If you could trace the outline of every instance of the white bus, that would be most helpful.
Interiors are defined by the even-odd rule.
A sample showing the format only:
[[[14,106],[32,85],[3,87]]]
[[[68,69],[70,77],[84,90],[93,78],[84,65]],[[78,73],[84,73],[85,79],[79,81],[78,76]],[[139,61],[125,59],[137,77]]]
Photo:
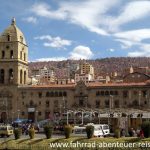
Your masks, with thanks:
[[[95,124],[91,123],[93,124],[88,124],[85,126],[75,126],[74,128],[74,132],[73,132],[75,136],[86,136],[86,126],[90,125],[94,126],[94,131],[93,135],[96,137],[104,137],[109,135],[110,134],[110,130],[108,125],[106,124]]]

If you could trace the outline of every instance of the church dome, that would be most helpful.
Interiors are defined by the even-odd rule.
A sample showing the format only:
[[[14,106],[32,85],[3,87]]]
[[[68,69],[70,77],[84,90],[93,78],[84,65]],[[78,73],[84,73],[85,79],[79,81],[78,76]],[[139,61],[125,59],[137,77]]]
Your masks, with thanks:
[[[26,45],[27,45],[25,39],[24,35],[21,31],[16,25],[16,23],[15,18],[13,18],[10,26],[6,29],[4,31],[0,36],[0,42],[6,42],[11,41],[9,42],[14,41],[12,42],[17,41],[18,41]]]

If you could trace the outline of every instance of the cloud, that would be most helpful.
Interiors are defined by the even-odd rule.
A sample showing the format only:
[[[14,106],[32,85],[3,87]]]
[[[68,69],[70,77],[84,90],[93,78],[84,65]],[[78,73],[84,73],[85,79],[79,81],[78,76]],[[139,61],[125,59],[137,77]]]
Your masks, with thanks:
[[[106,18],[102,16],[111,8],[117,5],[118,2],[119,4],[119,0],[112,0],[114,1],[106,0],[101,1],[99,0],[88,0],[86,1],[67,2],[64,1],[59,3],[59,8],[55,10],[52,10],[49,5],[48,5],[44,3],[36,3],[36,4],[32,6],[31,10],[34,14],[39,16],[44,17],[51,19],[62,20],[66,20],[71,23],[78,25],[84,28],[87,28],[89,31],[94,32],[98,34],[104,35],[108,35],[107,31],[101,27],[102,23],[101,18]]]
[[[37,18],[31,16],[31,17],[24,18],[21,20],[28,22],[28,23],[32,23],[36,24],[37,22]]]
[[[122,10],[121,14],[117,17],[114,18],[110,20],[111,22],[111,26],[115,26],[115,28],[117,28],[121,25],[125,24],[129,22],[132,22],[137,20],[142,19],[146,17],[150,16],[150,1],[149,1],[143,0],[145,1],[133,1],[129,3],[128,2]]]
[[[48,58],[41,58],[35,60],[37,61],[60,61],[67,60],[67,58],[63,57],[52,57]]]
[[[113,52],[115,51],[115,49],[111,48],[109,49],[108,50],[108,51]]]
[[[72,59],[76,59],[74,60],[79,59],[88,59],[92,58],[93,54],[93,53],[90,48],[85,46],[80,45],[76,47],[75,47],[71,53],[70,51],[70,57],[68,58]]]
[[[34,38],[34,39],[45,40],[47,41],[43,43],[45,44],[42,44],[46,47],[61,48],[65,46],[70,46],[72,43],[72,41],[64,39],[60,38],[62,37],[56,36],[58,37],[53,37],[49,35],[42,35],[44,36],[39,36]]]
[[[131,52],[128,53],[128,56],[133,57],[150,57],[150,44],[142,44],[139,46],[139,50],[138,50]]]
[[[53,19],[61,19],[61,20],[66,18],[66,14],[63,10],[62,12],[60,8],[60,10],[53,11],[55,10],[51,10],[50,6],[45,3],[37,3],[33,5],[31,9],[32,12],[39,16],[44,17],[50,18]]]

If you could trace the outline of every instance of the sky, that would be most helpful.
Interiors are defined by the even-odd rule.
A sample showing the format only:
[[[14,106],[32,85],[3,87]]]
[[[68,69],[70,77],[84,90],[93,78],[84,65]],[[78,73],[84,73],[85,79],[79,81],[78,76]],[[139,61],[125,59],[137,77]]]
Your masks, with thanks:
[[[110,57],[137,57],[150,56],[150,0],[4,0],[0,0],[0,34],[10,25],[12,17],[16,17],[16,24],[24,34],[29,48],[29,61],[44,61],[55,60],[78,59],[94,59]]]

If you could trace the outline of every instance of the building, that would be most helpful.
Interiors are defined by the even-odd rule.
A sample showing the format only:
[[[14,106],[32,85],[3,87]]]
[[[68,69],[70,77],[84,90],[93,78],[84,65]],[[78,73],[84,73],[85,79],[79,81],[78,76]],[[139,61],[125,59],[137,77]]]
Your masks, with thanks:
[[[88,63],[84,62],[85,63],[81,63],[80,66],[80,74],[89,74],[93,76],[94,79],[94,69],[92,65]]]
[[[133,127],[137,128],[141,123],[143,121],[149,118],[150,102],[150,77],[143,74],[141,72],[139,77],[137,73],[133,77],[138,76],[138,82],[127,82],[132,80],[132,75],[126,76],[123,83],[108,83],[104,84],[99,82],[93,83],[86,83],[80,80],[78,83],[62,84],[34,85],[28,85],[28,47],[26,43],[24,35],[16,25],[15,19],[12,19],[11,25],[1,34],[0,39],[0,121],[3,122],[11,121],[17,118],[25,118],[32,119],[32,121],[38,120],[42,120],[48,118],[52,116],[60,115],[65,112],[72,111],[76,112],[91,111],[96,114],[90,117],[90,121],[92,120],[98,122],[99,119],[103,123],[108,123],[114,127],[118,124],[122,127],[124,126]],[[82,74],[87,73],[93,74],[94,72],[92,68],[89,64],[81,66]],[[81,118],[79,118],[75,121],[80,121]],[[74,116],[74,121],[77,116]]]

